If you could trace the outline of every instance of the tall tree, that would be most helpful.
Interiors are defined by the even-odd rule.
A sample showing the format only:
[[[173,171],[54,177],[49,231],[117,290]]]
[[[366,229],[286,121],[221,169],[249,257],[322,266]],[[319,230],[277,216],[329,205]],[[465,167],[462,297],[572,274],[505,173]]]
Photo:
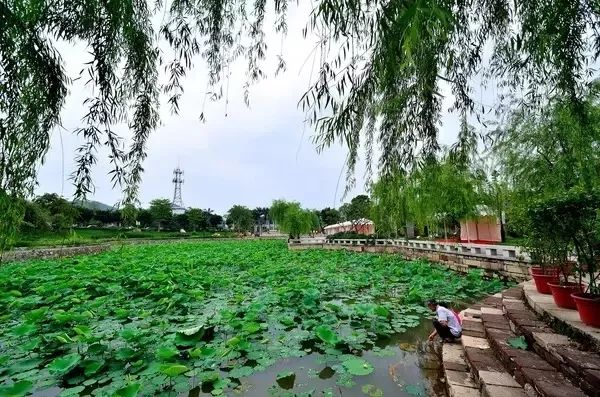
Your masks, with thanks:
[[[186,212],[188,220],[189,225],[192,231],[196,231],[198,230],[205,229],[208,225],[207,213],[200,209],[195,208],[191,208]]]
[[[377,233],[384,236],[392,237],[396,237],[400,235],[407,235],[405,227],[409,221],[414,221],[414,219],[409,211],[409,204],[410,197],[408,197],[409,183],[408,175],[405,171],[399,170],[398,171],[382,176],[377,182],[372,185],[371,190],[372,203],[371,210],[371,217],[376,227]]]
[[[340,213],[337,209],[328,207],[322,209],[319,214],[322,226],[327,226],[339,223],[341,221],[341,217]]]
[[[353,228],[356,229],[360,223],[361,219],[368,219],[371,214],[371,201],[368,195],[358,195],[351,200],[350,203],[344,204],[340,209],[344,219],[353,223]]]
[[[251,210],[244,206],[239,205],[235,205],[228,211],[227,218],[227,222],[232,226],[235,231],[240,232],[246,232],[251,231],[254,224],[254,220],[253,215]]]
[[[152,216],[153,221],[157,226],[157,230],[160,231],[163,226],[169,222],[172,218],[172,209],[170,200],[162,198],[164,199],[155,199],[150,202],[149,212]]]
[[[303,234],[307,234],[320,229],[320,222],[317,213],[314,211],[303,209],[298,202],[288,202],[284,200],[275,200],[270,208],[270,212],[277,224],[280,231],[288,233],[291,238],[299,238]]]

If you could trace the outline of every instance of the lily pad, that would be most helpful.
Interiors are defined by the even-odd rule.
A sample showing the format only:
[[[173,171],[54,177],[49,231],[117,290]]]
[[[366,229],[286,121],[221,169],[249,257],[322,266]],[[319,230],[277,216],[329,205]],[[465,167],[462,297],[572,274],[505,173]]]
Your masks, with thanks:
[[[138,383],[133,383],[116,391],[113,396],[122,397],[136,397],[141,387],[142,386]]]
[[[13,384],[12,386],[8,386],[0,387],[0,396],[11,397],[20,397],[24,396],[32,389],[33,385],[32,381],[23,380]]]
[[[76,367],[79,363],[81,359],[80,355],[76,353],[72,353],[55,359],[47,366],[51,374],[64,375],[68,373]]]
[[[345,360],[342,364],[344,368],[348,373],[352,375],[359,376],[367,375],[373,372],[374,368],[370,363],[365,360],[360,358],[355,357]]]
[[[331,345],[336,345],[339,341],[338,337],[336,334],[329,326],[325,325],[320,325],[315,328],[315,332],[318,338],[322,340],[322,341]]]
[[[160,371],[166,375],[170,377],[174,377],[182,374],[190,370],[185,366],[184,365],[174,364],[167,364],[162,366],[161,365]]]

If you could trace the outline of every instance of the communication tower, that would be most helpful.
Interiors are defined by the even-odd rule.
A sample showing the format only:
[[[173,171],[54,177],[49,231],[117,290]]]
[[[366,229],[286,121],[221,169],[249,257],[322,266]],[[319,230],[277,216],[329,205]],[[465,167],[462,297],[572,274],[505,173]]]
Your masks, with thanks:
[[[182,185],[184,181],[183,176],[184,172],[178,167],[173,171],[173,179],[172,181],[174,185],[174,191],[172,203],[172,209],[174,214],[184,214],[185,210],[182,199]]]

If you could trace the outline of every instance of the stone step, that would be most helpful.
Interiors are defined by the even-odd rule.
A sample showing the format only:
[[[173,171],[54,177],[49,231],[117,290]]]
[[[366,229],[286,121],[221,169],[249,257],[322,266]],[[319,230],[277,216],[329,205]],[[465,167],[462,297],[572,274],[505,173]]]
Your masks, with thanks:
[[[582,346],[571,340],[567,336],[557,333],[543,321],[521,300],[510,298],[504,298],[502,307],[509,322],[511,330],[520,335],[524,336],[529,346],[536,352],[539,359],[532,358],[520,353],[511,353],[519,357],[514,361],[516,366],[534,369],[535,371],[526,370],[524,374],[537,379],[539,384],[546,385],[552,385],[555,380],[567,378],[589,396],[600,397],[600,356],[597,352],[582,350]],[[540,371],[549,371],[554,370],[559,372],[558,377],[554,376],[547,380]],[[508,354],[507,348],[503,350]]]
[[[523,327],[536,327],[531,329],[549,331],[543,323],[536,323],[537,318],[531,318],[526,315],[526,307],[520,304],[523,292],[516,288],[512,288],[504,293],[499,304],[497,299],[489,301],[489,305],[483,303],[480,309],[482,325],[486,338],[474,341],[467,336],[463,343],[470,364],[476,368],[480,367],[480,371],[497,370],[500,365],[512,381],[530,391],[534,391],[543,397],[581,397],[585,396],[582,390],[575,385],[571,384],[563,374],[535,352],[530,350],[522,350],[511,346],[507,341],[512,338],[516,338],[520,330],[514,323],[511,313],[519,314],[516,318],[525,319]],[[471,352],[467,345],[472,343],[483,347],[485,341],[489,345],[490,351],[485,359],[481,357],[478,358],[479,362],[469,360]],[[498,381],[506,381],[506,386],[515,385],[503,374]],[[485,376],[491,376],[484,373],[484,380],[480,383],[485,383]],[[488,352],[481,352],[484,356]]]
[[[485,335],[483,319],[491,315],[497,315],[501,310],[502,301],[501,297],[490,297],[481,302],[482,305],[498,306],[494,307],[482,306],[480,310],[470,309],[463,311],[463,335],[461,339],[461,346],[464,357],[474,380],[480,390],[482,395],[488,397],[527,397],[528,395],[506,370],[500,361],[496,359]]]
[[[480,389],[474,380],[465,359],[464,350],[461,344],[455,343],[450,344],[446,343],[442,345],[442,358],[445,377],[448,393],[450,397],[481,397]]]

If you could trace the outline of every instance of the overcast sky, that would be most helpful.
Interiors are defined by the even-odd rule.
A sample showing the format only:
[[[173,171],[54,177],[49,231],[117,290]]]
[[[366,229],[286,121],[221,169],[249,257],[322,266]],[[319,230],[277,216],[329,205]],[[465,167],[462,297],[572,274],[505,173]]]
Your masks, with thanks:
[[[173,169],[178,165],[184,170],[183,200],[186,207],[210,208],[222,214],[236,203],[250,207],[269,206],[273,199],[280,198],[300,201],[306,208],[320,208],[340,205],[340,198],[345,186],[344,174],[339,180],[346,156],[346,149],[338,145],[318,155],[311,140],[315,132],[303,123],[304,115],[297,105],[299,99],[309,85],[312,61],[310,55],[316,40],[302,38],[301,31],[307,19],[308,9],[291,7],[289,17],[289,32],[283,44],[283,55],[287,63],[287,71],[274,78],[276,59],[281,47],[281,38],[268,33],[269,57],[264,64],[270,78],[251,87],[251,107],[247,108],[243,102],[242,86],[245,81],[244,73],[246,65],[243,61],[233,66],[229,92],[229,105],[225,109],[225,102],[207,102],[205,110],[207,120],[204,124],[199,119],[206,92],[207,70],[199,59],[184,83],[185,92],[180,104],[180,115],[171,115],[168,106],[161,107],[161,126],[150,136],[140,199],[144,207],[154,198],[172,198],[173,186],[171,182]],[[82,79],[74,83],[62,115],[64,129],[53,131],[50,150],[39,172],[39,185],[35,193],[55,192],[71,198],[74,190],[68,178],[75,167],[74,153],[81,140],[71,132],[80,125],[85,111],[82,101],[92,92],[83,83]],[[94,170],[95,193],[89,198],[113,205],[122,196],[119,188],[114,189],[107,174],[110,169],[105,152],[99,152],[99,161]],[[83,45],[59,43],[68,73],[74,78],[90,57]],[[458,129],[457,116],[445,112],[440,133],[440,142],[448,144],[453,141]],[[365,191],[363,179],[364,167],[362,162],[357,169],[357,185],[346,200]],[[127,128],[116,128],[124,137],[129,137]],[[445,110],[451,105],[451,97],[445,101]]]

